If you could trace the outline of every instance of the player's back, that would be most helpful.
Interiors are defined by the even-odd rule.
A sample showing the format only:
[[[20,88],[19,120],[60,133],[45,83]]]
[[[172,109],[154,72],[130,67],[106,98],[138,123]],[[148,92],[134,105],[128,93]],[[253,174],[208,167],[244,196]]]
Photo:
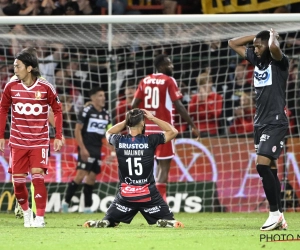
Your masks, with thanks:
[[[167,122],[173,125],[173,102],[177,100],[182,98],[182,94],[178,89],[175,79],[166,75],[161,73],[151,74],[140,81],[137,92],[135,93],[135,97],[140,99],[142,101],[139,108],[143,108],[151,112],[154,116]],[[146,132],[161,132],[157,125],[147,120]]]

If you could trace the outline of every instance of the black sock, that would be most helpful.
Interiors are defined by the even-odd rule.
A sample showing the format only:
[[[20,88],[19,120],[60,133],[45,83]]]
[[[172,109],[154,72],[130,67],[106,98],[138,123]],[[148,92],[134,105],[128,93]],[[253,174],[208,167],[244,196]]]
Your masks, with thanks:
[[[70,204],[71,200],[77,189],[79,185],[80,184],[75,183],[73,179],[68,185],[67,190],[65,196],[65,202],[69,204]]]
[[[281,184],[279,180],[278,175],[277,176],[278,170],[276,169],[272,169],[271,167],[271,171],[274,177],[276,182],[277,192],[277,203],[279,211],[282,213],[283,209],[282,211],[281,195]]]
[[[258,164],[256,166],[257,171],[259,174],[262,180],[263,186],[267,199],[269,203],[271,213],[272,212],[274,212],[278,210],[277,199],[277,186],[276,181],[270,167],[266,165]]]
[[[92,199],[93,185],[84,184],[83,192],[84,194],[85,207],[91,207],[92,203]]]

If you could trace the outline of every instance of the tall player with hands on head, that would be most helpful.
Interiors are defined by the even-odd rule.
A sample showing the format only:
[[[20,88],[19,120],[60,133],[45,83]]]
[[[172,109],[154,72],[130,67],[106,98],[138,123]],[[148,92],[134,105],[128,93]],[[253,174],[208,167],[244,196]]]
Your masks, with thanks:
[[[254,84],[256,95],[256,112],[254,118],[254,144],[257,156],[256,163],[256,169],[261,178],[266,197],[269,203],[269,217],[259,230],[266,231],[277,229],[287,229],[287,224],[283,214],[281,203],[281,186],[277,174],[277,161],[284,145],[284,138],[288,130],[288,119],[285,112],[286,99],[286,87],[288,76],[289,62],[287,56],[281,51],[278,39],[278,34],[274,29],[260,31],[258,34],[235,38],[228,41],[229,46],[236,52],[255,66],[254,73]],[[253,41],[254,48],[246,47],[246,45]]]
[[[118,171],[120,184],[118,192],[114,200],[108,209],[105,216],[102,220],[90,220],[85,222],[83,226],[100,228],[107,227],[115,227],[121,222],[129,224],[137,213],[140,212],[150,225],[155,224],[160,227],[183,227],[182,223],[174,219],[174,216],[169,207],[159,193],[155,185],[155,180],[153,175],[154,161],[154,153],[158,145],[167,143],[177,136],[178,131],[170,124],[154,116],[149,111],[141,109],[133,109],[126,114],[126,119],[110,128],[106,133],[106,137],[109,143],[115,147],[118,163]],[[145,118],[151,121],[159,127],[162,132],[149,135],[144,135],[146,123]],[[124,135],[120,134],[127,126],[129,129],[129,135]]]
[[[166,55],[161,54],[156,57],[154,61],[154,65],[157,71],[158,72],[147,76],[140,82],[132,103],[132,108],[141,108],[146,109],[151,112],[154,116],[171,124],[173,124],[173,103],[178,114],[191,126],[194,135],[198,137],[200,133],[189,116],[181,101],[182,95],[178,88],[176,81],[172,76],[173,74],[173,65],[169,57]],[[174,148],[173,141],[158,146],[155,153],[156,158],[158,161],[156,185],[164,200],[166,200],[166,194],[168,177],[171,161],[174,156]],[[156,133],[161,132],[161,129],[154,123],[150,120],[147,120],[146,134]]]
[[[5,143],[4,136],[5,124],[10,106],[12,110],[12,115],[9,144],[10,148],[10,163],[12,176],[14,183],[14,189],[15,195],[24,212],[24,227],[45,227],[44,217],[47,199],[47,190],[44,181],[44,176],[47,172],[48,163],[49,137],[48,115],[50,106],[54,114],[56,131],[54,142],[54,151],[60,151],[62,144],[62,110],[60,101],[54,88],[50,83],[40,77],[40,73],[38,69],[38,60],[33,49],[24,49],[15,56],[14,65],[14,72],[18,79],[10,81],[5,86],[0,104],[0,149],[3,153]],[[26,187],[26,176],[31,173],[37,211],[35,220],[33,220],[33,215],[32,211],[29,207],[28,196],[28,191]]]

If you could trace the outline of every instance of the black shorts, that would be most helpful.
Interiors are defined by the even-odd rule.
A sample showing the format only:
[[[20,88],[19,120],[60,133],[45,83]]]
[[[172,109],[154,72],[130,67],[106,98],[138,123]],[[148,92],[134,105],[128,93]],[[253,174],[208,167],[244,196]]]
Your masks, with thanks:
[[[288,125],[263,125],[265,126],[254,127],[254,144],[257,155],[262,155],[274,160],[278,159],[283,148],[284,144],[284,139],[287,133],[288,129]]]
[[[80,153],[78,153],[77,169],[86,170],[84,171],[90,172],[94,172],[95,174],[99,174],[101,171],[101,155],[90,155],[87,162],[82,161],[80,155]]]
[[[150,225],[155,224],[159,219],[174,220],[174,216],[172,212],[167,204],[163,199],[159,193],[155,194],[151,199],[151,201],[147,202],[131,202],[126,200],[118,193],[115,198],[113,202],[108,209],[104,218],[105,220],[109,220],[112,223],[117,223],[121,222],[129,224],[137,213],[140,212],[146,220]]]

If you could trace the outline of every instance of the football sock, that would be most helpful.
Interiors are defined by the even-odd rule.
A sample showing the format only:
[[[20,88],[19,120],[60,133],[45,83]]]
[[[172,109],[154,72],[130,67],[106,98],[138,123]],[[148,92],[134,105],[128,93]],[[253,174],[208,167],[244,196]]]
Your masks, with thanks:
[[[67,190],[65,196],[65,201],[66,203],[70,204],[71,200],[77,189],[79,185],[80,184],[75,183],[74,180],[72,181],[68,184]]]
[[[34,188],[34,197],[36,205],[36,214],[37,216],[41,216],[43,217],[45,213],[47,198],[47,190],[44,181],[44,176],[41,174],[33,174],[32,177],[32,181]]]
[[[282,214],[283,209],[282,211],[281,195],[281,184],[279,180],[278,175],[277,176],[278,170],[276,169],[272,169],[271,167],[271,170],[276,182],[277,192],[277,201],[278,209]]]
[[[167,184],[165,183],[156,183],[156,186],[163,199],[167,202],[166,196]]]
[[[28,191],[26,185],[26,177],[24,176],[13,176],[14,188],[15,198],[16,196],[17,201],[20,205],[22,207],[23,211],[27,211],[29,209],[28,196]]]
[[[271,213],[272,212],[274,212],[278,210],[277,199],[277,186],[276,181],[270,167],[266,165],[258,164],[256,166],[257,171],[259,174],[261,178],[266,196],[269,203]]]
[[[84,196],[85,208],[91,207],[92,205],[92,199],[93,185],[84,184],[83,190]]]

